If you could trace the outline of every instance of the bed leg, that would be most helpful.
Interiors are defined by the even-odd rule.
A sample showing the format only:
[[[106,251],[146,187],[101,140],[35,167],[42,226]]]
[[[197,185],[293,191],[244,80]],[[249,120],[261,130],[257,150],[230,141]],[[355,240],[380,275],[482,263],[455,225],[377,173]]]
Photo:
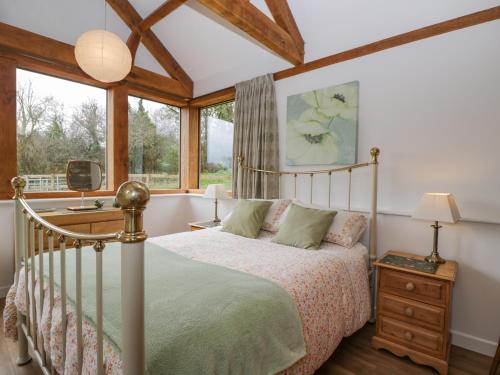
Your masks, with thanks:
[[[144,250],[144,242],[147,236],[143,228],[143,213],[150,196],[149,191],[144,184],[137,182],[126,182],[119,187],[117,194],[117,199],[124,215],[124,230],[120,233],[121,249],[121,275],[122,317],[122,347],[123,375],[141,375],[145,373],[145,308],[144,303],[145,299]]]
[[[16,177],[12,179],[11,183],[15,193],[13,199],[15,202],[15,214],[14,212],[15,221],[15,284],[18,285],[20,272],[24,255],[25,246],[27,246],[26,239],[25,218],[23,213],[22,206],[19,199],[24,197],[23,193],[26,182],[22,177]],[[17,344],[18,354],[16,361],[17,366],[21,366],[28,363],[31,359],[28,350],[28,342],[26,336],[22,327],[26,320],[25,316],[17,309],[17,319],[16,324],[18,336],[18,340]]]
[[[18,338],[17,345],[18,355],[15,363],[19,366],[22,366],[30,362],[32,358],[29,354],[28,349],[28,342],[22,327],[23,321],[24,323],[25,318],[18,310],[17,313],[17,324],[16,322],[17,328]]]

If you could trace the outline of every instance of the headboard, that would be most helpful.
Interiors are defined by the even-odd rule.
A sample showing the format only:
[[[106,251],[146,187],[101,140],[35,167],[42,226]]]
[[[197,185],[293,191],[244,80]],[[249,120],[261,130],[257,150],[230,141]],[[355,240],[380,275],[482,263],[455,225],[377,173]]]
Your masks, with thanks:
[[[373,262],[377,259],[377,195],[378,173],[378,158],[380,154],[379,148],[375,147],[370,149],[371,160],[368,162],[354,164],[336,168],[305,171],[274,171],[255,168],[244,164],[244,159],[242,156],[238,157],[238,165],[237,188],[238,197],[241,197],[242,187],[243,170],[247,170],[251,173],[261,173],[265,183],[269,175],[278,176],[278,190],[279,198],[282,198],[282,178],[286,176],[293,176],[293,199],[297,198],[297,180],[299,176],[309,176],[309,202],[313,203],[315,177],[321,175],[328,175],[328,207],[331,207],[332,202],[333,180],[333,175],[339,173],[347,173],[347,210],[351,211],[352,171],[355,169],[366,169],[371,172],[369,220],[369,258],[368,267],[371,287],[372,299],[372,320],[374,316],[375,286],[376,277],[373,266]],[[267,199],[267,191],[264,189],[263,199]]]

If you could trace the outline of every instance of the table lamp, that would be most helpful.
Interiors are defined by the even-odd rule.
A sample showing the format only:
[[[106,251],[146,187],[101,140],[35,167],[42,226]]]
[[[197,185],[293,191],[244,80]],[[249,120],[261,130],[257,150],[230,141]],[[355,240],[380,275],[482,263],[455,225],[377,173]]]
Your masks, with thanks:
[[[424,259],[428,262],[442,264],[446,261],[438,255],[438,232],[441,227],[438,222],[455,223],[460,219],[460,214],[453,195],[449,193],[425,193],[422,197],[412,217],[414,219],[434,221],[433,225],[430,226],[434,228],[433,250],[431,254]]]
[[[222,184],[209,184],[206,189],[203,197],[209,199],[214,199],[215,207],[215,216],[213,220],[214,223],[220,223],[221,221],[218,217],[217,211],[218,205],[218,199],[223,199],[227,198],[227,193],[224,185]]]

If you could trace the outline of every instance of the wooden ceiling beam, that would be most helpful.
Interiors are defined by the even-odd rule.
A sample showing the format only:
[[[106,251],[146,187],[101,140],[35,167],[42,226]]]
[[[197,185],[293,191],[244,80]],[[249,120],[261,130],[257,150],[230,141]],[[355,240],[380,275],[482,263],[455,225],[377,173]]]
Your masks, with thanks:
[[[354,59],[410,43],[466,28],[500,19],[500,6],[496,6],[485,10],[480,11],[411,31],[358,47],[311,61],[303,65],[276,72],[273,76],[275,81],[281,80],[335,64]],[[235,96],[235,87],[232,86],[194,98],[189,103],[190,106],[196,106],[201,107],[213,105],[225,101],[234,100]]]
[[[138,31],[132,31],[127,41],[127,45],[131,51],[132,57],[134,60],[141,39],[141,35],[148,30],[155,24],[170,14],[188,0],[168,0],[161,5],[141,22],[138,26]]]
[[[207,107],[212,105],[235,100],[235,86],[231,87],[220,90],[204,95],[203,95],[191,100],[189,103],[190,106],[195,107]]]
[[[165,47],[155,34],[151,30],[141,31],[139,27],[143,20],[140,15],[128,0],[105,0],[132,31],[140,35],[140,40],[152,55],[171,77],[177,80],[190,92],[192,98],[193,86],[193,82],[189,76]],[[138,45],[136,38],[129,38],[129,41],[132,46]]]
[[[357,58],[395,47],[432,37],[457,30],[500,19],[500,6],[496,6],[488,9],[438,23],[371,43],[358,47],[308,62],[300,66],[287,69],[274,73],[274,79],[279,80],[345,61]]]
[[[294,65],[298,65],[303,64],[303,56],[297,48],[293,39],[288,33],[248,1],[240,0],[199,0],[197,1],[213,12],[240,29],[268,48]]]
[[[135,60],[135,56],[141,40],[141,36],[139,33],[132,31],[128,38],[127,43],[126,43],[131,53],[133,63]]]
[[[76,61],[74,54],[74,46],[0,22],[0,54],[15,59],[20,67],[48,74],[84,82],[100,87],[107,88],[114,84],[105,84],[92,78],[82,71]],[[192,92],[188,91],[177,80],[134,66],[124,81],[130,86],[161,92],[166,96],[172,96],[180,99],[192,97]]]
[[[293,15],[287,2],[287,0],[265,0],[268,7],[276,23],[282,28],[290,35],[294,42],[297,49],[303,58],[304,54],[304,41],[302,37]]]

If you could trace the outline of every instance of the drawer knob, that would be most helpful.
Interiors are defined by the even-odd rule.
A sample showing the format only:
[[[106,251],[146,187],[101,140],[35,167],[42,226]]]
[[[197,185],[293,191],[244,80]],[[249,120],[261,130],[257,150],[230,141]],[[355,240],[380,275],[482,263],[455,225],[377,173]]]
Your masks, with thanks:
[[[414,309],[410,307],[407,307],[405,310],[405,315],[409,317],[413,317],[414,315]]]
[[[409,291],[413,291],[415,288],[415,284],[412,282],[408,282],[406,285],[406,290]]]
[[[406,333],[405,331],[404,337],[407,341],[411,341],[413,338],[413,334],[411,332],[407,331]]]

